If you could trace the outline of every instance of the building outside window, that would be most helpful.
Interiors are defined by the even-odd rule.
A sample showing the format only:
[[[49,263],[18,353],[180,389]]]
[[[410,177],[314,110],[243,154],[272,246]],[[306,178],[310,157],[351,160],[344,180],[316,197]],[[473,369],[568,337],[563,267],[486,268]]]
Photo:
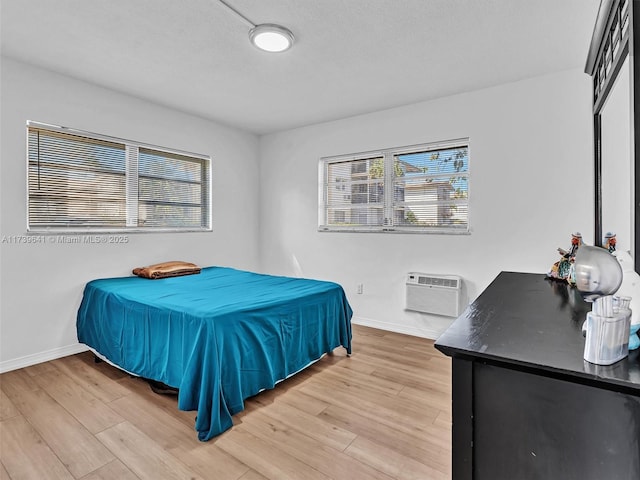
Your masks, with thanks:
[[[319,217],[319,230],[324,231],[402,232],[443,233],[469,233],[469,143],[468,138],[454,141],[395,148],[357,154],[322,158],[320,162],[321,182]]]

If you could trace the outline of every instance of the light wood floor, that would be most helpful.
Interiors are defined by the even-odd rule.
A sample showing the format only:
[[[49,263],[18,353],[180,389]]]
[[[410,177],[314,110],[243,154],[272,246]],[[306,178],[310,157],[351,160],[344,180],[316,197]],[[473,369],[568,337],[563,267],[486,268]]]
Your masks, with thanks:
[[[347,358],[342,347],[297,375],[246,401],[246,410],[234,417],[234,428],[208,442],[198,442],[194,428],[195,412],[178,411],[175,397],[154,394],[145,382],[127,375],[105,363],[95,364],[91,353],[87,352],[0,375],[0,480],[84,479],[128,479],[303,480],[388,480],[392,479],[435,480],[450,478],[451,410],[450,360],[435,350],[432,341],[354,325],[353,355]]]

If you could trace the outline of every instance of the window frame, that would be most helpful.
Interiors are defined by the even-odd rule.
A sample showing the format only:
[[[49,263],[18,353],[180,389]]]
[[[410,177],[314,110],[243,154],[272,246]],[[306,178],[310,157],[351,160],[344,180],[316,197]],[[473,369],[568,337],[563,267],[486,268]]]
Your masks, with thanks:
[[[212,192],[213,167],[211,156],[179,150],[77,129],[27,120],[26,126],[26,233],[54,233],[65,234],[108,233],[166,233],[189,232],[212,232],[212,211],[213,207]],[[61,226],[32,226],[29,206],[31,199],[30,191],[29,168],[30,154],[29,135],[31,129],[36,129],[78,136],[93,140],[104,141],[124,146],[125,152],[125,195],[123,199],[125,203],[125,227],[106,227],[85,225]],[[138,211],[140,204],[138,186],[140,178],[139,168],[139,150],[148,150],[165,154],[189,157],[203,162],[204,178],[201,184],[203,190],[201,208],[207,208],[203,214],[200,227],[189,226],[185,227],[174,226],[168,227],[138,226]]]
[[[321,157],[318,166],[319,189],[318,202],[318,232],[391,233],[444,234],[451,235],[467,235],[471,233],[470,225],[471,183],[470,152],[471,148],[469,137],[457,139],[374,150],[342,155]],[[459,172],[454,175],[466,177],[467,187],[467,194],[466,201],[460,203],[467,206],[466,224],[464,227],[440,226],[419,226],[397,225],[392,224],[394,217],[394,207],[398,206],[394,198],[395,177],[394,170],[394,160],[396,156],[446,150],[466,147],[467,153],[467,169],[461,176]],[[382,203],[383,219],[383,224],[367,225],[332,225],[328,223],[327,218],[328,209],[329,165],[337,163],[376,159],[383,158],[383,175],[384,199]],[[451,174],[433,174],[433,176],[448,176]]]

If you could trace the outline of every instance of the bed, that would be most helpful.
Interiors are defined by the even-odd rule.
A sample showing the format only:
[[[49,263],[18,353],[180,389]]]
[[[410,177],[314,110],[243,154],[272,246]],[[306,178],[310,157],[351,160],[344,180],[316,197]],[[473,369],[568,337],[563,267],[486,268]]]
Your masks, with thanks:
[[[351,309],[341,286],[333,282],[265,275],[223,267],[205,267],[200,274],[154,280],[132,277],[93,280],[86,284],[77,317],[78,339],[110,362],[132,374],[164,383],[179,390],[178,407],[183,410],[198,410],[195,425],[199,440],[206,441],[232,427],[232,415],[244,409],[244,400],[299,371],[341,345],[351,354]]]

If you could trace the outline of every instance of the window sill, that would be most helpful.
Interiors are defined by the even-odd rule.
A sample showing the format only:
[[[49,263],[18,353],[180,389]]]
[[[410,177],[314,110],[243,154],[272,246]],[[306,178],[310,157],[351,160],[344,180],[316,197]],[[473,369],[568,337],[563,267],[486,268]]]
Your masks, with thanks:
[[[373,228],[357,227],[336,227],[318,226],[318,232],[325,233],[372,233],[395,234],[426,234],[449,235],[470,235],[471,231],[467,228],[452,229],[442,228],[423,228],[389,227],[377,227]]]

